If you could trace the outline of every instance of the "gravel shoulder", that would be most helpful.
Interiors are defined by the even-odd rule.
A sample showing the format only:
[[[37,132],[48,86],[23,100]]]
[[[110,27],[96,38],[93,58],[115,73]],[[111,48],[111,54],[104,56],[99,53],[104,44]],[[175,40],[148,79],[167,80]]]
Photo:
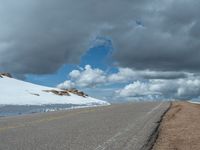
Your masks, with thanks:
[[[160,126],[158,138],[153,148],[153,150],[199,150],[200,148],[200,105],[198,104],[194,104],[186,102],[173,102],[171,107],[164,117],[162,122]]]

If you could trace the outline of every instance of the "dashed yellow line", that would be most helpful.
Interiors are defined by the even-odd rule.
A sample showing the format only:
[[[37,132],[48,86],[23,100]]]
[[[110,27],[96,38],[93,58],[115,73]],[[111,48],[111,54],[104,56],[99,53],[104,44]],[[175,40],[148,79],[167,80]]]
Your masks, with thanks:
[[[73,116],[79,114],[92,112],[96,111],[96,109],[93,109],[89,110],[84,110],[70,114],[60,115],[62,116],[57,116],[53,117],[55,116],[50,116],[45,118],[32,121],[28,122],[25,123],[27,124],[16,125],[12,126],[0,127],[0,132],[6,131],[11,129],[15,129],[22,128],[35,124],[41,123],[48,122],[61,119],[67,117]]]

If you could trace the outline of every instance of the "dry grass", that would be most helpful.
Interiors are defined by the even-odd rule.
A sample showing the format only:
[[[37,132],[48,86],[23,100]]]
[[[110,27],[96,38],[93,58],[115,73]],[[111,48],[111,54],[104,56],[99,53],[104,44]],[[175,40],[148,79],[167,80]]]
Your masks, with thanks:
[[[172,105],[171,109],[169,111],[165,116],[160,128],[160,131],[159,136],[154,146],[153,150],[200,150],[200,105],[196,104],[191,104],[187,102],[174,102]]]

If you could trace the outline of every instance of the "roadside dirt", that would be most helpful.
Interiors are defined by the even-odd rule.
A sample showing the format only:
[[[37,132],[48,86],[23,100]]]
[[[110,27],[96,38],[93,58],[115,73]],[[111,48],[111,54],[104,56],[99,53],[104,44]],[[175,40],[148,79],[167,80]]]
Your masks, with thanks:
[[[153,150],[200,150],[200,105],[198,104],[193,104],[186,102],[174,102],[172,105],[171,109],[168,111],[164,117],[160,127],[160,131],[158,137],[158,138],[153,148]]]

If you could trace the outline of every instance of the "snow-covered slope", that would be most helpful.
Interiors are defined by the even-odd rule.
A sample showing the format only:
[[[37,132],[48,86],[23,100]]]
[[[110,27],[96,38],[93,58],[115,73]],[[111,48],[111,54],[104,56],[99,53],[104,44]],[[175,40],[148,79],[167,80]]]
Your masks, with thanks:
[[[33,84],[4,76],[0,77],[0,105],[33,105],[54,104],[78,104],[83,105],[81,104],[94,105],[106,105],[110,103],[89,97],[84,97],[80,96],[70,93],[70,96],[61,96],[54,94],[50,92],[45,92],[45,90],[57,90],[59,91],[61,89],[52,88]]]

